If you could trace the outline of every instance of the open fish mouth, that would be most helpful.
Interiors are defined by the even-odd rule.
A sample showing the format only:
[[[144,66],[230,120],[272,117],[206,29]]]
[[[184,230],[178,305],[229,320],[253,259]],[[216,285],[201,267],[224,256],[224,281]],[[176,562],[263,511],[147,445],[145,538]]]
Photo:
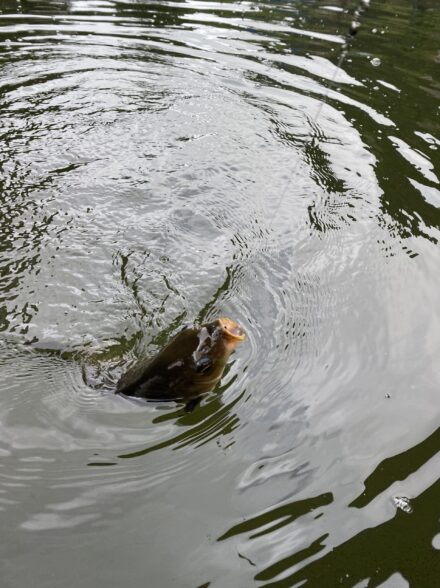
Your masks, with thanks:
[[[243,328],[239,324],[232,320],[226,317],[218,318],[218,323],[221,329],[223,334],[227,337],[235,341],[239,342],[245,340],[246,336]]]

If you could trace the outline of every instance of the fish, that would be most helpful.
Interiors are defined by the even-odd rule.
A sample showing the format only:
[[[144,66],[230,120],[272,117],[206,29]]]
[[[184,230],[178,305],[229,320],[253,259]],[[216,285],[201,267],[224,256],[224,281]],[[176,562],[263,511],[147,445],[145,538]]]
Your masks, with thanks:
[[[141,360],[127,371],[118,381],[116,387],[117,394],[155,401],[180,400],[190,400],[212,390],[220,380],[231,354],[239,344],[245,340],[246,336],[245,332],[239,324],[228,318],[222,317],[208,323],[186,327],[182,330],[160,351],[153,358]]]

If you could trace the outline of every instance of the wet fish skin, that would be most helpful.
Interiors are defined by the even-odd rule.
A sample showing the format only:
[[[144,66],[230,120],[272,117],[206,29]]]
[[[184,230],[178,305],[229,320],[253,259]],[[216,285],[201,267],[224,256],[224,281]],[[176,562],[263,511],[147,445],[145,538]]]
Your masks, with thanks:
[[[157,355],[150,359],[142,360],[129,369],[118,381],[116,393],[154,400],[186,400],[197,397],[213,389],[220,380],[230,356],[238,344],[242,342],[246,336],[241,326],[233,320],[223,317],[199,326],[194,326],[186,328],[178,333]]]

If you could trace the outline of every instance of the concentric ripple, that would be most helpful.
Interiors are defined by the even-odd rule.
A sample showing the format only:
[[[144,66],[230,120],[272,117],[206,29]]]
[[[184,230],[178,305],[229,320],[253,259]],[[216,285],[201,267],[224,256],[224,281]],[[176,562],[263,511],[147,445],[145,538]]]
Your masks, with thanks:
[[[0,7],[0,329],[3,335],[0,345],[0,504],[7,541],[0,550],[5,586],[40,585],[116,585],[187,586],[318,585],[325,572],[329,587],[402,576],[417,585],[418,561],[409,569],[390,541],[419,534],[431,551],[404,543],[438,579],[433,557],[438,531],[429,522],[429,504],[438,508],[437,451],[440,321],[438,309],[440,214],[438,43],[439,8],[433,0],[373,2],[340,70],[335,70],[352,16],[346,2],[146,2],[138,0],[4,0]],[[247,340],[235,353],[220,385],[191,410],[180,403],[153,404],[114,395],[118,377],[136,358],[156,353],[184,324],[209,320],[221,314],[236,319],[247,331]],[[411,503],[411,512],[396,507]]]

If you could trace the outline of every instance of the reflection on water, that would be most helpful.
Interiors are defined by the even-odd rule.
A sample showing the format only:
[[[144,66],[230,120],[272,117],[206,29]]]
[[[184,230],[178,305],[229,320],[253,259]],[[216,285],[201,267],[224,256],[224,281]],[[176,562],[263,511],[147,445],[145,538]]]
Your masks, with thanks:
[[[438,581],[438,462],[440,317],[438,311],[440,214],[438,33],[440,10],[436,0],[373,0],[341,70],[334,74],[354,7],[344,0],[289,3],[113,0],[3,0],[0,7],[0,296],[1,364],[0,415],[0,505],[5,541],[0,549],[4,585],[77,586],[149,585],[154,586],[435,586]],[[234,355],[220,386],[189,411],[182,404],[138,402],[113,395],[117,378],[137,357],[155,353],[186,323],[209,320],[221,314],[243,323],[249,339]]]
[[[378,586],[390,578],[394,578],[391,585],[431,586],[437,583],[440,571],[438,553],[438,544],[435,540],[439,533],[439,502],[440,482],[437,481],[412,501],[413,509],[410,515],[398,510],[393,518],[379,525],[365,529],[347,541],[339,545],[323,557],[310,563],[299,571],[280,581],[264,584],[268,586],[291,586],[304,584],[318,586],[324,577],[330,586],[353,586],[366,585],[365,579],[369,579],[368,586]],[[273,578],[266,569],[256,579],[266,580]]]

